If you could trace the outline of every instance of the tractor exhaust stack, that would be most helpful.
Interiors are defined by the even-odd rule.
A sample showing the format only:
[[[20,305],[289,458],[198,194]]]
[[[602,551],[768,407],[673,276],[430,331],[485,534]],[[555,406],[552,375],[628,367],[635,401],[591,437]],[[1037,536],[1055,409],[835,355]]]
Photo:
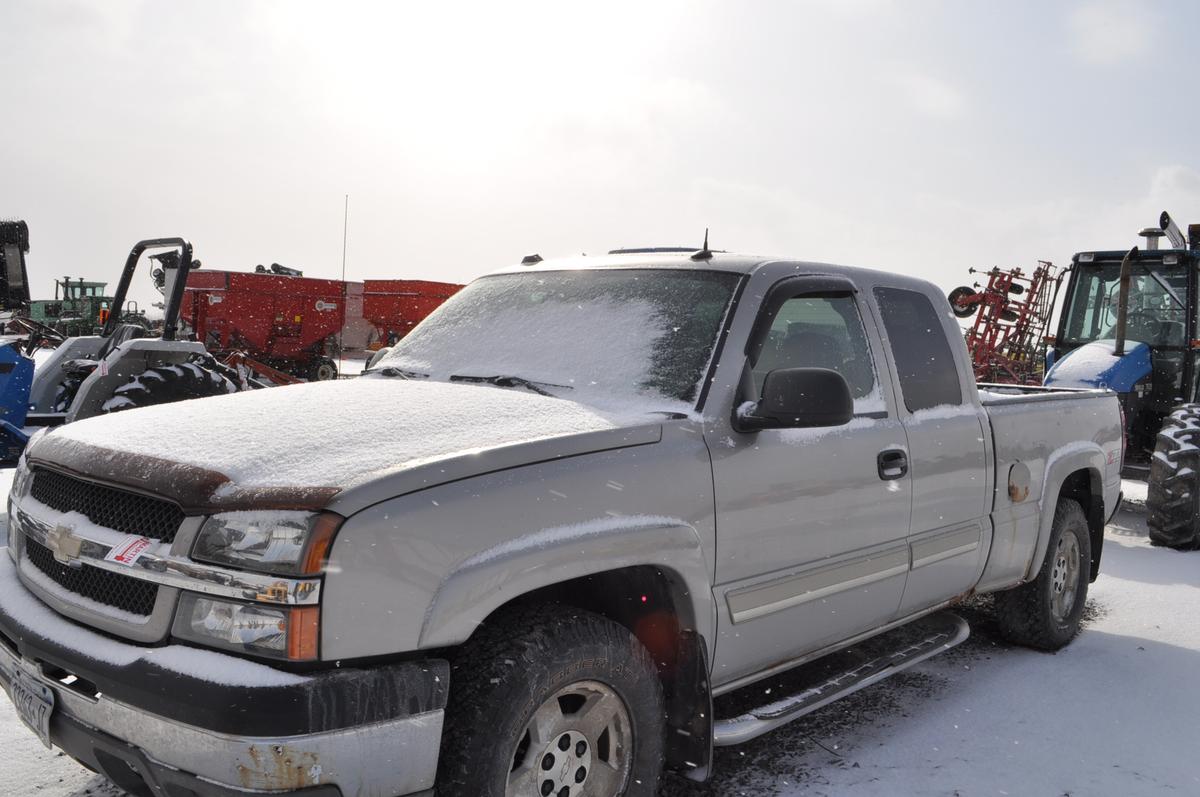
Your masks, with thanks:
[[[1159,225],[1161,230],[1169,239],[1173,248],[1182,249],[1187,247],[1187,241],[1182,232],[1171,217],[1168,212],[1164,211],[1160,214]]]
[[[1132,264],[1138,253],[1138,246],[1130,249],[1122,260],[1119,279],[1119,292],[1115,338],[1114,356],[1123,357],[1125,353],[1125,342]],[[1149,242],[1157,243],[1157,237],[1148,237]],[[1148,248],[1156,249],[1156,245]],[[1161,229],[1158,233],[1161,237]]]

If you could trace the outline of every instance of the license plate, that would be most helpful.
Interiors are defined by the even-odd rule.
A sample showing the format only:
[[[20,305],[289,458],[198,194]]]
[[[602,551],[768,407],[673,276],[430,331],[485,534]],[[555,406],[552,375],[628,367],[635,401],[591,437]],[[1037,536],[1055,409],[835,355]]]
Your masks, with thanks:
[[[11,696],[18,715],[27,726],[36,733],[47,748],[51,748],[50,731],[50,719],[55,706],[55,696],[51,689],[33,680],[17,668],[10,683]]]

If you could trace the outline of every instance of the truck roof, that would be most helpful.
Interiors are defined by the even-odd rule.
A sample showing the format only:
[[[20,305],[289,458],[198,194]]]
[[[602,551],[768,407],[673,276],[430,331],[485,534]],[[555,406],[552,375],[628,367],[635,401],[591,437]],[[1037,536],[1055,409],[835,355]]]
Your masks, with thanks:
[[[531,263],[519,263],[496,270],[489,274],[503,274],[533,271],[540,272],[593,269],[627,269],[634,268],[696,270],[732,272],[749,275],[765,267],[777,264],[793,265],[798,273],[837,274],[853,279],[857,276],[864,281],[871,283],[885,281],[890,284],[911,283],[912,288],[924,290],[931,284],[926,280],[881,270],[804,260],[799,258],[713,251],[711,257],[695,260],[691,257],[697,250],[664,252],[643,250],[590,256],[586,255],[546,259]]]

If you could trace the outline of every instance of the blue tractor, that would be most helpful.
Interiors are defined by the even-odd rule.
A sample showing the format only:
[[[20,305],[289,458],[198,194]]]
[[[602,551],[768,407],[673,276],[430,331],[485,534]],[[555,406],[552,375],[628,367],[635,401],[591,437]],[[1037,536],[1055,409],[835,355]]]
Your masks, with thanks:
[[[1200,224],[1190,224],[1186,237],[1165,211],[1156,226],[1140,231],[1147,244],[1124,251],[1078,252],[1073,258],[1056,335],[1047,354],[1045,385],[1063,387],[1107,387],[1118,393],[1125,421],[1125,476],[1147,479],[1150,539],[1155,544],[1185,550],[1200,548],[1200,384],[1200,336],[1197,332],[1200,283]],[[1166,237],[1170,248],[1158,245]]]

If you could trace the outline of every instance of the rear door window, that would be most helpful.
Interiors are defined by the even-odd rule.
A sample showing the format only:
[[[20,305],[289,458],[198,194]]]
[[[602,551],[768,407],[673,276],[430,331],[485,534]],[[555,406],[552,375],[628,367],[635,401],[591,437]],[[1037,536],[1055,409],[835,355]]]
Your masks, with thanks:
[[[962,404],[962,395],[958,370],[939,315],[927,297],[915,291],[890,288],[876,288],[874,292],[897,370],[905,405],[911,413],[939,406]]]

